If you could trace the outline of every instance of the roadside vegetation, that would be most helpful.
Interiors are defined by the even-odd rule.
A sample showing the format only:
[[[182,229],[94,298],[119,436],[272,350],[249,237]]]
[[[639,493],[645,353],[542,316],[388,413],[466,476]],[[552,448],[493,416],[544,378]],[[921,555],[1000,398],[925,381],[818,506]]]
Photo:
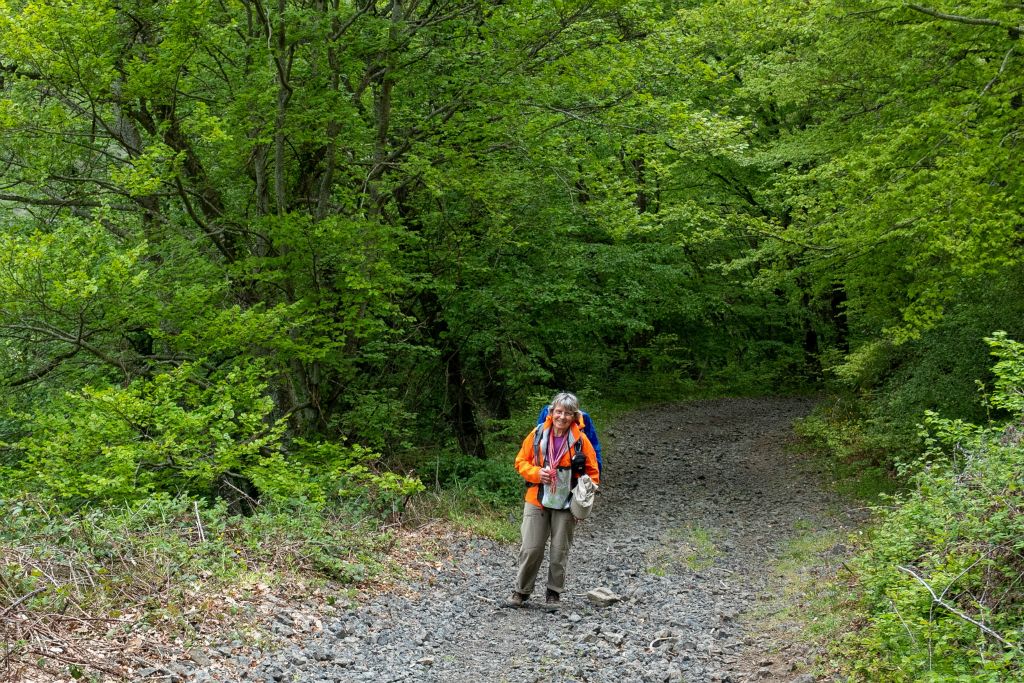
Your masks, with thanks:
[[[3,670],[7,679],[88,680],[130,677],[130,672],[186,656],[192,648],[204,649],[211,641],[230,642],[237,636],[249,641],[265,638],[258,609],[269,600],[286,599],[321,605],[347,600],[354,586],[385,580],[398,566],[390,554],[395,536],[367,518],[307,508],[269,508],[245,517],[230,513],[223,501],[211,505],[194,498],[155,496],[138,503],[68,513],[34,496],[4,500],[6,518],[0,529],[0,602],[3,606],[2,638]]]
[[[811,627],[830,651],[825,665],[858,681],[1007,681],[1022,677],[1020,656],[1024,583],[1024,544],[1021,540],[1022,433],[1024,418],[1024,345],[999,332],[985,340],[995,361],[986,382],[979,381],[973,413],[988,416],[981,422],[945,417],[934,411],[923,411],[915,433],[896,449],[863,448],[877,426],[868,421],[837,420],[827,405],[799,427],[835,465],[837,486],[873,506],[873,517],[853,541],[855,550],[830,579],[794,582],[818,596],[808,611],[832,627]]]

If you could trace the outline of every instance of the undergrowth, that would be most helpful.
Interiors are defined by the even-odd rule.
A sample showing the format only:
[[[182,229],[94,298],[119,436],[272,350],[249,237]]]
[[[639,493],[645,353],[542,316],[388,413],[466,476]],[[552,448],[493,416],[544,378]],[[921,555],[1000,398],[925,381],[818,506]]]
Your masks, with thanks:
[[[849,563],[849,577],[832,584],[848,593],[849,629],[832,644],[832,663],[851,681],[898,683],[952,681],[995,682],[1023,680],[1021,637],[1024,621],[1024,438],[1024,346],[999,333],[986,340],[997,361],[993,369],[995,379],[984,402],[991,415],[1003,416],[983,424],[943,417],[933,410],[922,415],[916,455],[910,458],[905,450],[886,459],[864,458],[872,452],[854,429],[845,431],[826,413],[801,427],[828,447],[838,463],[879,462],[904,485],[892,493],[869,485],[870,493],[878,498],[874,521],[856,556]]]
[[[795,422],[794,429],[801,438],[801,447],[817,454],[817,460],[828,472],[828,478],[835,490],[842,495],[870,504],[877,504],[887,495],[895,493],[901,486],[890,459],[891,454],[870,429],[866,429],[856,402],[847,396],[834,395],[818,405],[812,414]]]
[[[0,524],[0,671],[4,680],[32,679],[109,678],[123,679],[143,665],[166,658],[166,645],[201,641],[204,630],[218,630],[245,622],[245,603],[256,593],[300,591],[307,600],[314,591],[328,604],[347,586],[384,576],[388,572],[387,555],[394,538],[370,521],[344,513],[309,507],[263,509],[247,518],[230,514],[225,503],[209,505],[197,500],[156,495],[143,502],[106,510],[94,509],[64,514],[40,501],[29,497],[4,501],[5,514]]]

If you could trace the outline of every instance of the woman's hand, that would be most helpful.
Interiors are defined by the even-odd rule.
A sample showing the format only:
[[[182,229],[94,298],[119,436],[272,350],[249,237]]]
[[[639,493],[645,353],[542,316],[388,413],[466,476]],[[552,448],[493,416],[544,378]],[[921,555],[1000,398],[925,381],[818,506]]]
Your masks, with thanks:
[[[548,467],[542,467],[540,473],[541,483],[549,486],[554,478],[552,469]]]

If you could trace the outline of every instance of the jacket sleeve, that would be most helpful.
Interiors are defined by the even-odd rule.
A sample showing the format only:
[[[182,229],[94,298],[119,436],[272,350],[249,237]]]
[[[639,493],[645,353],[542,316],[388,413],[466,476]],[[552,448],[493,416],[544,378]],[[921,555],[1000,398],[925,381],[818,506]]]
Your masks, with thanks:
[[[532,484],[537,484],[541,483],[541,468],[533,463],[533,441],[536,430],[532,430],[526,437],[523,442],[520,450],[515,459],[515,468],[525,481]]]

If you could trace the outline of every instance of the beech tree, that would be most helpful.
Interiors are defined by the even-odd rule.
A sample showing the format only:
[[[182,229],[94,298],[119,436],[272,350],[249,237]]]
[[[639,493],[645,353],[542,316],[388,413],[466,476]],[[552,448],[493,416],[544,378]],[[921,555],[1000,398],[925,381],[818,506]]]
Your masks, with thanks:
[[[179,397],[198,412],[206,400],[228,401],[235,417],[262,415],[266,430],[238,423],[224,433],[263,444],[213,466],[223,481],[243,490],[264,459],[288,452],[298,472],[328,451],[300,446],[329,438],[387,453],[448,430],[462,452],[484,455],[483,416],[504,417],[538,385],[578,386],[615,368],[659,367],[668,378],[700,377],[716,364],[703,358],[724,295],[701,292],[693,277],[705,257],[680,251],[668,224],[686,212],[658,198],[687,138],[712,137],[686,145],[708,151],[734,144],[735,125],[715,116],[690,115],[686,98],[653,79],[658,72],[682,86],[691,63],[672,67],[661,32],[674,10],[659,3],[566,2],[205,2],[111,4],[103,0],[64,3],[7,2],[0,7],[3,258],[0,333],[11,417],[5,422],[11,444],[35,429],[30,404],[56,416],[110,407],[194,382],[224,390]],[[124,422],[139,435],[170,430],[156,417]],[[150,456],[124,454],[126,467],[161,468]],[[7,459],[24,463],[26,448],[45,453],[45,444],[23,442]],[[66,459],[105,458],[100,446]],[[643,66],[650,49],[662,55],[656,69]],[[109,400],[99,398],[106,389],[130,392]]]

